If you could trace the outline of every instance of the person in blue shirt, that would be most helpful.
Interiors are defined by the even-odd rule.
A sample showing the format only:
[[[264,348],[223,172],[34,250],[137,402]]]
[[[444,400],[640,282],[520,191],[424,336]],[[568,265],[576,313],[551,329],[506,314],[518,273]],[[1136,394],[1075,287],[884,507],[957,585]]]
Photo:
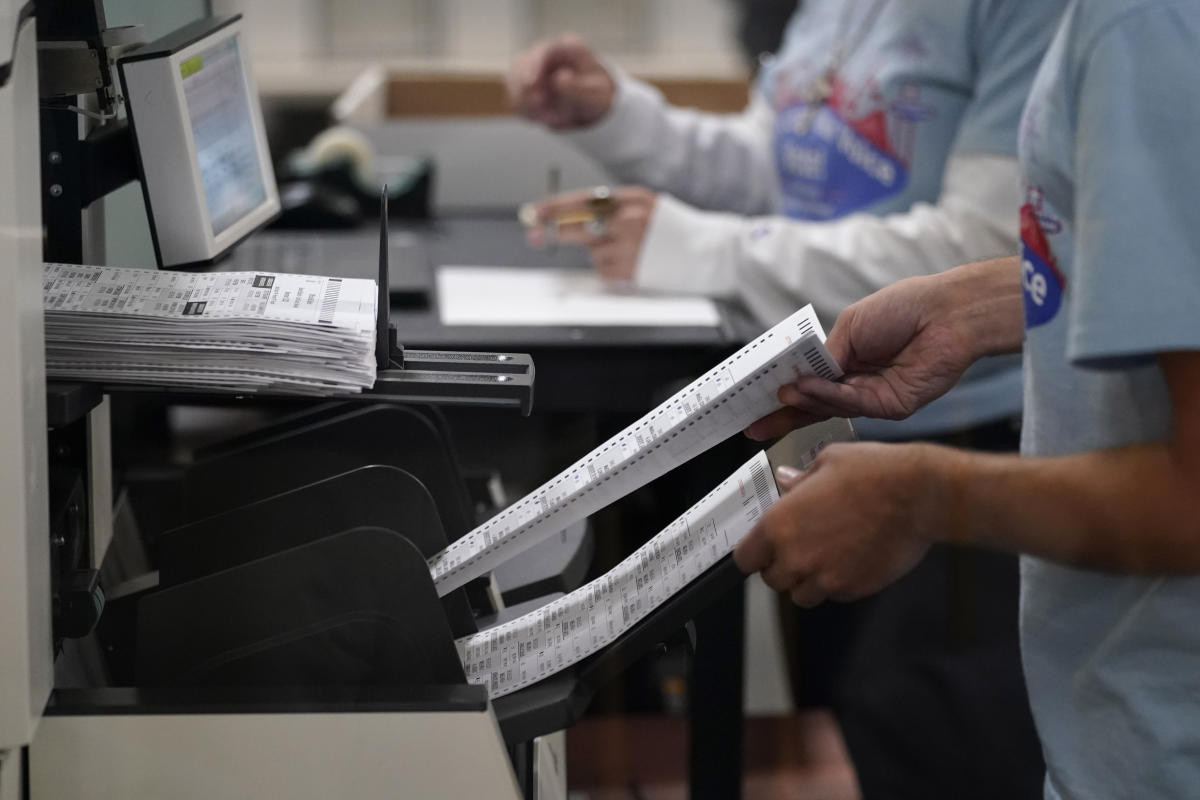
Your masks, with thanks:
[[[871,593],[909,570],[935,541],[1022,554],[1021,622],[1023,664],[1047,766],[1044,795],[1051,800],[1196,797],[1200,789],[1200,313],[1200,228],[1193,218],[1200,182],[1200,108],[1191,86],[1200,69],[1200,6],[1192,0],[1073,0],[1035,81],[1021,125],[1021,255],[903,281],[847,308],[830,333],[829,346],[848,371],[841,383],[804,379],[780,394],[791,407],[751,426],[752,437],[769,436],[826,415],[903,417],[948,389],[974,358],[1024,349],[1025,415],[1021,456],[986,455],[924,444],[862,444],[830,448],[804,476],[785,470],[786,495],[734,553],[739,564],[804,606]]]

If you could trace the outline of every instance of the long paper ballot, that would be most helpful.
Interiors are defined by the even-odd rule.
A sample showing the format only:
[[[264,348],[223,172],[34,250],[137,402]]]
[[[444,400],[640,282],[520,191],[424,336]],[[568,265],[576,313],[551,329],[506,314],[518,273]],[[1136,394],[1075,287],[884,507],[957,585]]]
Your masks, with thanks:
[[[491,570],[508,559],[635,490],[708,449],[781,406],[776,396],[779,388],[803,374],[835,379],[843,373],[824,346],[824,333],[810,305],[806,306],[750,343],[639,420],[539,488],[447,547],[428,562],[440,596]]]
[[[833,420],[794,432],[766,452],[758,453],[679,518],[603,576],[549,604],[509,622],[455,641],[469,683],[485,684],[493,699],[540,681],[609,645],[692,581],[729,554],[780,495],[771,468],[782,464],[805,469],[830,442],[853,440],[853,431],[847,420]]]

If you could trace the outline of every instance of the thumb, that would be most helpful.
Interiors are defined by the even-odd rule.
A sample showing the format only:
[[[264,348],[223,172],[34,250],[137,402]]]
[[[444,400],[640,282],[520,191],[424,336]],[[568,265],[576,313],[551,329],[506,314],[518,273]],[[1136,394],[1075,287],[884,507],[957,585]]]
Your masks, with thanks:
[[[781,492],[786,492],[793,488],[803,480],[805,473],[797,468],[786,465],[781,465],[775,468],[776,483]]]
[[[753,440],[760,441],[781,437],[792,430],[809,425],[827,418],[829,415],[816,415],[802,412],[790,407],[785,407],[777,410],[767,416],[756,421],[745,429],[745,435]]]
[[[749,575],[768,567],[773,559],[773,547],[760,522],[735,546],[733,557],[740,571]]]

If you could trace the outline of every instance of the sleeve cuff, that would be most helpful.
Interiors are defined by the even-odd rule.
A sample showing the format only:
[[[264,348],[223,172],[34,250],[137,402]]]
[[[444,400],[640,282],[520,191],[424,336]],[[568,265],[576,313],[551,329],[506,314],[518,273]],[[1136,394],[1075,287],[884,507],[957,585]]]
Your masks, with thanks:
[[[737,252],[742,219],[735,215],[699,211],[666,194],[660,194],[644,241],[640,250],[633,283],[640,289],[668,293],[684,293],[727,298],[737,295]]]
[[[616,85],[612,107],[602,119],[590,126],[563,132],[563,136],[570,142],[604,163],[625,162],[639,159],[650,154],[641,152],[653,141],[653,132],[666,104],[660,92],[648,84],[633,78],[611,63],[605,63]]]
[[[1072,363],[1083,368],[1100,370],[1127,369],[1152,362],[1158,354],[1164,352],[1200,350],[1200,333],[1191,317],[1178,318],[1160,314],[1155,317],[1147,316],[1142,319],[1155,319],[1153,326],[1142,326],[1141,330],[1123,327],[1112,322],[1104,324],[1085,324],[1072,328],[1069,334],[1067,356]]]

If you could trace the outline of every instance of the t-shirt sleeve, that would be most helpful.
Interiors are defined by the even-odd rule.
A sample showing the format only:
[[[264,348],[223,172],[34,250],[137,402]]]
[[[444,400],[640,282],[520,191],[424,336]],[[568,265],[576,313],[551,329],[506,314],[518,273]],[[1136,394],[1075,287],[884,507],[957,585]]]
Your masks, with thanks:
[[[1196,212],[1200,188],[1200,105],[1196,100],[1193,84],[1200,71],[1200,17],[1189,0],[1129,14],[1104,31],[1084,53],[1076,80],[1078,104],[1075,116],[1075,284],[1065,287],[1070,298],[1068,357],[1089,366],[1117,366],[1164,351],[1200,349],[1200,225]]]
[[[965,111],[954,147],[956,153],[983,153],[1016,156],[1019,121],[1035,75],[1060,21],[1067,0],[986,0],[977,3],[972,31],[975,68],[975,81],[973,95]]]

